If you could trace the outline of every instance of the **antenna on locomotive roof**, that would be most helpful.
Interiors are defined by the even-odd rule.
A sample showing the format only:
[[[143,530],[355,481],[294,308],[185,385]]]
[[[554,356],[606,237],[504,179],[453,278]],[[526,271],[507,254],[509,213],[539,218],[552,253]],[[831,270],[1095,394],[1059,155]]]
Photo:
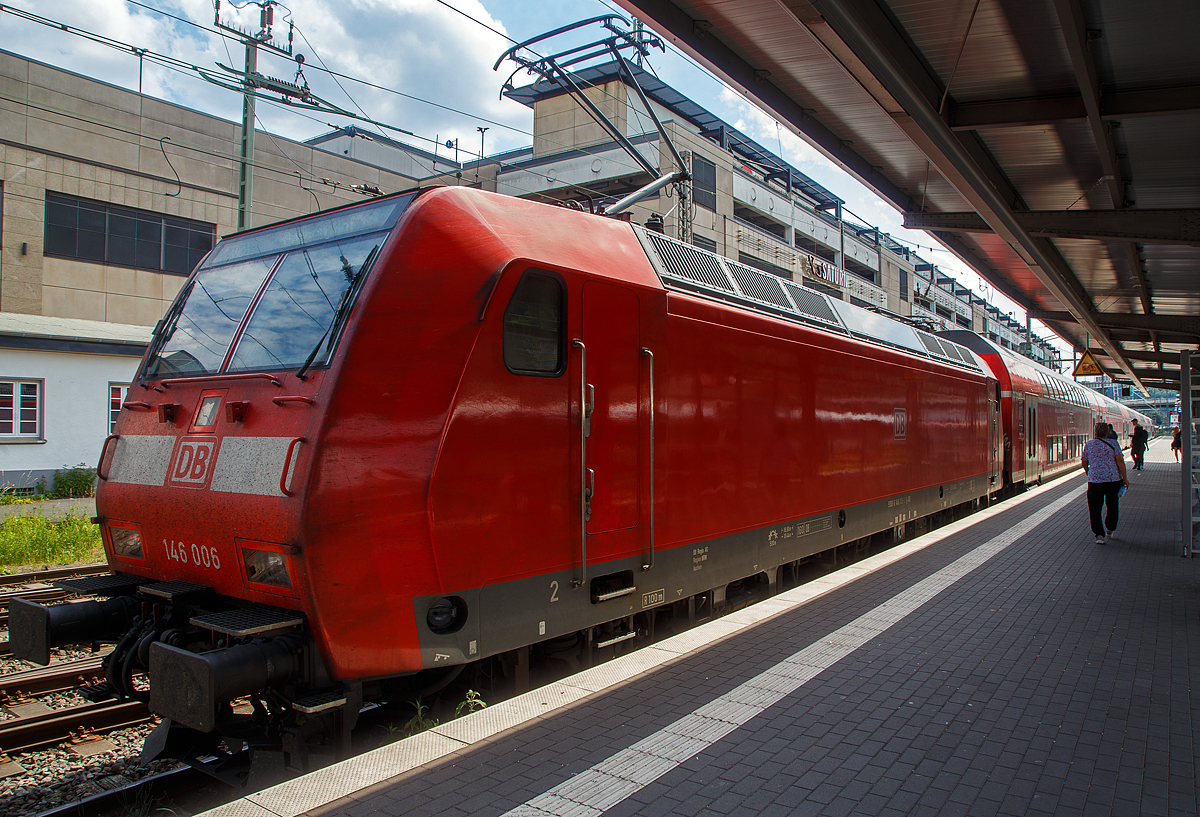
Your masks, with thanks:
[[[689,192],[686,183],[692,178],[688,168],[649,102],[636,77],[644,57],[648,56],[650,48],[666,49],[661,39],[620,15],[608,14],[570,24],[519,43],[502,54],[494,66],[495,71],[508,58],[518,65],[501,88],[501,95],[514,89],[513,78],[522,69],[567,91],[605,132],[617,142],[645,172],[656,178],[603,210],[602,215],[614,216],[669,185],[676,185],[682,213]],[[660,137],[669,150],[677,170],[664,174],[640,153],[619,128],[584,92],[581,83],[587,83],[571,68],[604,56],[610,57],[616,66],[619,77],[632,87],[657,128]],[[596,23],[608,30],[611,36],[547,56],[540,56],[530,46]],[[622,51],[634,53],[639,67],[635,70],[623,56]]]

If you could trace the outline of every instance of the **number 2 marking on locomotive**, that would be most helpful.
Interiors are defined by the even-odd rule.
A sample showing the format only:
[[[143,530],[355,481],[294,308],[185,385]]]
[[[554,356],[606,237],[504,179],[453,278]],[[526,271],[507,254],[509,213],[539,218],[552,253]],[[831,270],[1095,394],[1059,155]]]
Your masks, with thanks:
[[[558,601],[558,595],[559,583],[555,581],[550,582],[551,592],[550,602],[553,603]]]

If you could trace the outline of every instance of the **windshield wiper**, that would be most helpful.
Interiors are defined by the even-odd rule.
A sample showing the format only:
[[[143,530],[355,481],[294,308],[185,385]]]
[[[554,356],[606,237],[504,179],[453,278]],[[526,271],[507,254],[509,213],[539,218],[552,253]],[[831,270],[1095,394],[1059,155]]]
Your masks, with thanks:
[[[177,323],[195,285],[195,278],[187,286],[157,326],[153,337],[146,354],[146,366],[142,371],[139,381],[144,387],[148,369],[155,360],[167,341],[173,334]]]
[[[303,364],[296,372],[296,377],[303,380],[306,372],[312,365],[319,351],[326,342],[327,338],[331,339],[336,337],[348,315],[366,273],[377,254],[380,245],[376,244],[351,279],[340,303],[329,325],[309,354]]]

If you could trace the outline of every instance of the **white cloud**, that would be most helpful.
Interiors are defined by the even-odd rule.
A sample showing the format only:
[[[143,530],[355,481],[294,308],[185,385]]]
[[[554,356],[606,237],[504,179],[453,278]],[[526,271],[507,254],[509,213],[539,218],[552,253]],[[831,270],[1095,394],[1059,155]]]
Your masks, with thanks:
[[[315,94],[339,107],[357,113],[360,105],[366,116],[415,133],[423,139],[389,134],[429,149],[434,139],[460,138],[464,150],[478,150],[477,124],[489,125],[487,152],[530,143],[531,112],[516,103],[497,98],[502,77],[491,69],[496,57],[509,45],[505,39],[433,0],[289,0],[290,18],[298,27],[293,49],[306,57],[304,76]],[[218,72],[218,62],[240,69],[245,65],[242,44],[212,32],[213,6],[209,0],[147,0],[146,4],[204,27],[199,29],[122,0],[59,0],[52,6],[38,7],[35,12],[69,26]],[[33,59],[134,90],[139,86],[139,60],[134,54],[7,14],[0,14],[0,34],[8,49]],[[171,70],[148,57],[142,65],[141,84],[145,93],[235,121],[241,118],[241,99],[237,93],[211,85],[189,71]],[[350,120],[318,112],[305,113],[260,102],[257,116],[269,131],[302,140],[327,130],[326,123],[349,124]],[[259,49],[258,71],[288,81],[295,80],[296,64],[287,57]],[[258,29],[258,7],[253,4],[239,12],[228,1],[222,4],[222,20]],[[477,0],[455,0],[456,7],[502,33],[505,28]],[[276,41],[287,41],[289,15],[277,8],[274,24]],[[327,74],[322,67],[418,98],[408,98]],[[419,100],[427,100],[465,113],[455,113]]]
[[[734,113],[737,118],[732,124],[767,148],[780,152],[783,159],[807,174],[844,173],[841,169],[814,147],[781,125],[772,117],[729,87],[725,87],[719,97],[720,102]]]

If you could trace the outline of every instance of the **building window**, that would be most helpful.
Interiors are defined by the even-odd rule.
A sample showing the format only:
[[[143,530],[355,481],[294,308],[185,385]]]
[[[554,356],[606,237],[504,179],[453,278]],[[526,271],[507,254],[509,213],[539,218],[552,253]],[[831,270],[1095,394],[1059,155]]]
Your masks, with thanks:
[[[47,191],[45,222],[45,255],[187,276],[215,243],[215,225],[178,218],[97,201],[87,200]]]
[[[793,280],[792,271],[739,251],[738,261],[743,264],[783,279],[788,280]]]
[[[693,154],[692,161],[692,176],[693,196],[696,204],[711,210],[716,211],[716,169],[714,163],[697,155]]]
[[[125,384],[109,383],[109,434],[115,433],[116,422],[129,388],[129,384]]]
[[[695,234],[693,234],[692,241],[693,245],[702,249],[715,253],[717,250],[717,241]]]
[[[0,438],[40,438],[42,427],[41,414],[43,389],[41,381],[0,381]]]
[[[899,272],[899,287],[900,299],[904,301],[909,301],[909,288],[908,271],[900,267]]]
[[[965,328],[969,329],[971,328],[971,324],[970,320],[956,314],[955,319],[956,324]]]

